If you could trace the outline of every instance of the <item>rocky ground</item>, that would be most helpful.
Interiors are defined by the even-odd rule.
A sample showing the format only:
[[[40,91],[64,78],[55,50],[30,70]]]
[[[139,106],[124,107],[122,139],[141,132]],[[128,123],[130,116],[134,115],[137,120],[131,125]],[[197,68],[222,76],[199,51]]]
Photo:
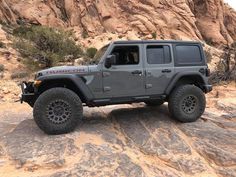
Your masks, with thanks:
[[[2,103],[0,106],[0,177],[23,176],[51,177],[78,176],[161,176],[176,177],[181,176],[213,177],[217,176],[232,177],[236,177],[236,93],[235,84],[230,85],[217,87],[212,93],[208,95],[208,105],[205,113],[200,120],[194,123],[181,124],[171,119],[168,112],[167,105],[159,107],[147,107],[143,104],[112,106],[97,108],[85,108],[84,113],[84,121],[74,132],[66,135],[50,136],[45,134],[37,127],[32,118],[32,111],[29,106],[16,103]]]

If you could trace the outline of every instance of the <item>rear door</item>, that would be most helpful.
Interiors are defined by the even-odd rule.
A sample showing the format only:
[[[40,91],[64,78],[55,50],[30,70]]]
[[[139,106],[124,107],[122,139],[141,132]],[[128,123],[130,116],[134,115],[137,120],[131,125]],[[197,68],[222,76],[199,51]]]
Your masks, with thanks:
[[[167,87],[169,83],[175,72],[174,67],[173,55],[172,46],[171,44],[155,43],[146,43],[145,45],[144,43],[145,59],[144,61],[145,65],[145,85],[146,95],[159,95],[164,94],[165,90]]]

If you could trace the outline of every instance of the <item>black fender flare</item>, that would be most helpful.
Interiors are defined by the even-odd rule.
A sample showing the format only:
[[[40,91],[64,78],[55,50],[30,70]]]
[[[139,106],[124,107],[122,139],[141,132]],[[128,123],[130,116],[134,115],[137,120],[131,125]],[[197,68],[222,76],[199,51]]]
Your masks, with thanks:
[[[72,82],[74,82],[73,83],[84,97],[86,101],[86,102],[90,101],[94,99],[94,97],[92,93],[86,84],[81,76],[75,74],[71,74],[57,75],[57,74],[55,75],[42,76],[36,79],[43,82],[39,85],[41,85],[51,81],[55,81],[58,80],[58,82],[63,79],[64,80],[68,80]]]
[[[195,71],[188,71],[184,72],[180,72],[175,75],[168,85],[165,91],[165,94],[168,95],[170,94],[172,90],[175,86],[178,81],[182,78],[186,76],[189,77],[196,77],[196,76],[201,78],[202,83],[203,81],[203,86],[202,84],[203,88],[205,85],[208,85],[208,82],[206,77],[202,77],[204,76],[199,72]]]

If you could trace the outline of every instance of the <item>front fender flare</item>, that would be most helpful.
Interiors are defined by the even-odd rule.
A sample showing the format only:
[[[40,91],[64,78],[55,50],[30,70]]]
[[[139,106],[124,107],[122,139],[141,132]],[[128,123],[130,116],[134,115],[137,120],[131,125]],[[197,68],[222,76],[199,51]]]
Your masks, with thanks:
[[[38,80],[42,81],[42,84],[46,84],[47,82],[54,81],[67,80],[71,81],[77,88],[79,90],[86,100],[87,101],[89,101],[93,99],[94,97],[92,93],[84,81],[81,76],[74,74],[65,74],[63,75],[54,75],[42,76],[37,79]]]

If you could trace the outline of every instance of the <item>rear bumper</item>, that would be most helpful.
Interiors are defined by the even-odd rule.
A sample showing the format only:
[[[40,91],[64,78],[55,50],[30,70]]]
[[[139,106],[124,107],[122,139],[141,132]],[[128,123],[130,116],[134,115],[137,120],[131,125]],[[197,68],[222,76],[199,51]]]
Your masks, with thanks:
[[[203,86],[205,93],[208,93],[212,91],[213,90],[213,86],[211,85],[204,85],[204,88]]]
[[[21,103],[25,102],[29,104],[31,106],[33,106],[35,101],[37,97],[34,92],[33,82],[22,82],[21,84],[21,88],[22,92],[20,100],[21,100]]]

